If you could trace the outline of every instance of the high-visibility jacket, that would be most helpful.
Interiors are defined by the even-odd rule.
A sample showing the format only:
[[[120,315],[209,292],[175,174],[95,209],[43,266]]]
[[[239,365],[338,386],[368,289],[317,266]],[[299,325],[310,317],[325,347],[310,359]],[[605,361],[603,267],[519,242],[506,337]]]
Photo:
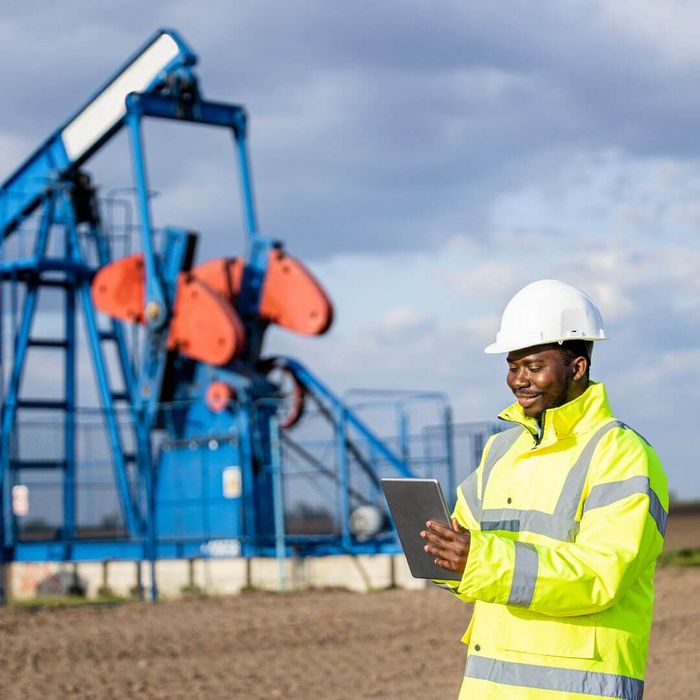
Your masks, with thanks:
[[[641,699],[654,601],[653,573],[662,548],[668,509],[667,482],[656,453],[642,437],[612,416],[603,384],[592,382],[581,397],[544,413],[540,430],[535,419],[526,417],[517,402],[499,416],[515,425],[488,440],[479,467],[460,485],[454,515],[472,534],[467,566],[460,582],[444,582],[451,592],[468,602],[475,602],[472,619],[463,640],[469,646],[460,700],[524,700],[614,698]]]

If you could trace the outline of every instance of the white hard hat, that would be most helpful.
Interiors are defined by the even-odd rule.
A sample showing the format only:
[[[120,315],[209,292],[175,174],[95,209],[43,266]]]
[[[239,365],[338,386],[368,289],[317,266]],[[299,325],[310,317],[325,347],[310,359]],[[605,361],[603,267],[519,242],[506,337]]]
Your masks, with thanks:
[[[607,339],[601,314],[594,302],[582,291],[561,281],[544,279],[531,283],[516,293],[504,310],[501,321],[501,326],[494,343],[485,348],[485,353],[503,353],[543,344],[573,340],[595,341]]]

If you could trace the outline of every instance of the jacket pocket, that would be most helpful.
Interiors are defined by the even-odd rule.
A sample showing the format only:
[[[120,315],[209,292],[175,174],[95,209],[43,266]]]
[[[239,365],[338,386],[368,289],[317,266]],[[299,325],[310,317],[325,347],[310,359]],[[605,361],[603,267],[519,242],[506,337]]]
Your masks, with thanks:
[[[508,651],[515,651],[522,654],[537,654],[545,656],[560,656],[579,659],[596,659],[596,631],[594,626],[580,625],[562,620],[543,619],[539,617],[524,618],[510,614],[504,616],[498,628],[498,636],[493,642],[495,646]]]

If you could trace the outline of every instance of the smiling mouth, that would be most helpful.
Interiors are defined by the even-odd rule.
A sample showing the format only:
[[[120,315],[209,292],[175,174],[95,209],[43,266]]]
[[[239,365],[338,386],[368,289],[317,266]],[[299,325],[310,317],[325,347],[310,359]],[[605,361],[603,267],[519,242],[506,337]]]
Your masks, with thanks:
[[[534,400],[540,396],[540,394],[525,394],[519,393],[515,395],[519,402],[530,402]]]

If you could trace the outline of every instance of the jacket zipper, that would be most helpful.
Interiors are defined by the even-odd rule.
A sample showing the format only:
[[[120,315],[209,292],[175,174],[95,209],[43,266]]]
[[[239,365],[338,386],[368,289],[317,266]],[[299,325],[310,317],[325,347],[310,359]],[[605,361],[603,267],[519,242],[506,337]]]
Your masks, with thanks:
[[[541,428],[535,436],[535,443],[531,449],[533,450],[537,448],[540,444],[545,432],[546,414],[546,409],[542,415]]]

